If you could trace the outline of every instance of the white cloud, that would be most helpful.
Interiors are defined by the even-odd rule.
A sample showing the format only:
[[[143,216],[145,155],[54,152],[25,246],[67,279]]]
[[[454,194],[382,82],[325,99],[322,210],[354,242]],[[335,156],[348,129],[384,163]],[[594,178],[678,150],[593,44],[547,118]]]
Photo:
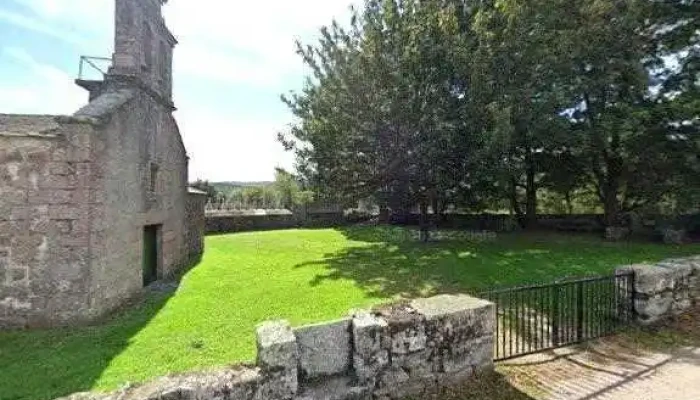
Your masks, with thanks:
[[[55,37],[61,40],[72,43],[76,43],[80,41],[79,37],[63,31],[55,29],[35,18],[28,17],[24,15],[0,9],[0,21],[25,29]]]
[[[300,39],[304,42],[311,40],[322,26],[331,22],[335,16],[342,20],[347,16],[351,0],[306,0],[269,2],[259,1],[228,1],[212,0],[184,1],[171,1],[165,9],[166,18],[181,43],[176,60],[176,71],[197,76],[203,76],[229,83],[250,82],[267,86],[281,84],[286,77],[301,74],[302,64],[295,52],[295,40]]]
[[[12,61],[21,65],[22,69],[26,70],[26,79],[15,79],[11,77],[5,81],[0,75],[0,110],[5,113],[38,113],[71,114],[77,110],[87,100],[87,93],[73,83],[73,77],[62,70],[51,65],[44,61],[36,59],[22,48],[2,48],[2,55]]]
[[[276,140],[276,134],[289,120],[290,116],[278,107],[278,94],[299,86],[303,70],[301,62],[295,51],[295,38],[307,43],[315,37],[320,27],[330,23],[335,16],[346,23],[350,3],[360,4],[361,0],[284,0],[262,1],[238,0],[171,0],[165,8],[166,22],[180,42],[175,54],[175,80],[178,88],[194,87],[227,94],[233,104],[247,103],[260,117],[232,116],[226,104],[221,104],[221,96],[193,98],[191,93],[178,91],[175,95],[182,107],[178,117],[191,160],[191,177],[215,180],[251,180],[272,179],[274,166],[292,167],[292,158]],[[16,6],[10,12],[4,0],[0,0],[0,21],[72,43],[80,53],[73,55],[110,55],[112,46],[114,0],[8,0]],[[25,50],[5,49],[5,55],[26,67],[23,79],[17,81],[0,73],[0,112],[72,113],[84,103],[88,95],[73,83],[73,72],[62,71],[52,66],[40,47],[34,46]],[[276,93],[269,98],[257,96],[253,100],[236,96],[247,96],[256,88],[260,89],[258,93]],[[248,93],[240,89],[244,84]]]
[[[236,118],[229,118],[220,114],[204,110],[177,111],[176,117],[183,132],[188,132],[183,136],[190,158],[190,180],[205,179],[216,181],[234,180],[249,181],[271,180],[274,174],[274,167],[280,167],[288,169],[293,168],[293,155],[285,152],[283,148],[271,135],[283,128],[285,124],[282,120],[278,121],[266,121]]]

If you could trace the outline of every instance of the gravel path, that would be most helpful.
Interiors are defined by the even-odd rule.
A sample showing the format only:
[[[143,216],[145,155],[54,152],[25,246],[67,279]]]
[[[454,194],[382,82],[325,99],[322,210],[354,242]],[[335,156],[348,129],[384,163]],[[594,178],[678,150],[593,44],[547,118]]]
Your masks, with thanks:
[[[515,386],[537,400],[700,400],[700,347],[685,347],[667,352],[642,351],[622,346],[613,339],[598,341],[583,348],[566,348],[518,359],[501,364],[499,368]]]

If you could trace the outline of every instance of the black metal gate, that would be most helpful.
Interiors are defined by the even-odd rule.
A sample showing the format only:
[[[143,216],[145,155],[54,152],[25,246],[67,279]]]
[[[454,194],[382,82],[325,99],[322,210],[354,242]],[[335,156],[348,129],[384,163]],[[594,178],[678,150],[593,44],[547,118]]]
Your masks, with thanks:
[[[634,272],[622,274],[557,282],[550,284],[519,287],[482,293],[481,296],[495,303],[497,312],[497,321],[495,329],[494,358],[498,361],[578,343],[612,334],[632,321],[634,316],[633,297]]]

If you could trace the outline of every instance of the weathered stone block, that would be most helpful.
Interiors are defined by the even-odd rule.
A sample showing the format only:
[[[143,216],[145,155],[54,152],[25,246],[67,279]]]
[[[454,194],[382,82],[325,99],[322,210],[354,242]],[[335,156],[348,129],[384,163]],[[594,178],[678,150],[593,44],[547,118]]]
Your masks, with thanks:
[[[69,204],[74,202],[74,195],[75,191],[71,190],[54,189],[45,189],[37,191],[30,190],[28,194],[28,204]]]
[[[370,388],[366,386],[359,385],[354,385],[349,377],[345,376],[338,376],[319,381],[310,383],[294,400],[372,400]]]
[[[492,338],[495,325],[495,309],[493,304],[487,301],[464,295],[443,295],[427,299],[414,300],[411,304],[413,308],[426,318],[426,333],[428,340],[428,358],[435,372],[450,372],[468,369],[483,368],[492,367],[492,357],[493,347]]]
[[[635,274],[635,291],[642,294],[651,295],[674,289],[674,272],[667,269],[647,264],[637,264],[635,265],[630,265],[617,270],[633,270]]]
[[[379,378],[378,383],[373,393],[375,398],[382,399],[400,399],[413,398],[418,399],[425,398],[425,394],[431,394],[437,392],[437,384],[435,376],[423,377],[413,377],[406,371],[399,367],[392,367],[382,372]]]
[[[435,328],[442,328],[443,332],[437,332],[445,335],[454,335],[458,328],[468,329],[468,333],[474,337],[478,337],[492,334],[495,327],[495,306],[491,302],[466,295],[441,295],[429,298],[419,299],[411,301],[411,307],[425,317],[426,325]]]
[[[377,375],[378,371],[385,367],[389,362],[389,351],[388,346],[390,338],[388,328],[388,324],[385,320],[374,315],[368,312],[359,312],[354,315],[352,323],[353,341],[353,366],[358,380],[362,383],[372,381]]]
[[[87,217],[88,208],[84,207],[81,207],[73,205],[51,205],[48,209],[49,218],[53,220],[74,220],[79,219],[82,217]]]
[[[77,177],[73,175],[47,175],[42,177],[40,182],[39,187],[43,189],[74,189],[77,187],[78,183]]]
[[[607,227],[605,231],[605,236],[606,240],[613,241],[619,241],[624,240],[628,238],[630,234],[630,229],[625,227]]]
[[[427,341],[424,318],[408,305],[398,304],[385,307],[379,310],[379,314],[389,323],[390,345],[391,353],[397,355],[401,355],[413,353],[421,351],[426,348]]]
[[[298,361],[298,353],[296,339],[290,326],[287,321],[269,321],[261,324],[256,328],[257,340],[257,362],[260,367],[266,369],[292,369],[296,370]]]
[[[300,367],[301,371],[306,378],[311,379],[318,377],[340,374],[347,372],[351,363],[351,319],[347,318],[337,321],[301,327],[294,330],[297,340],[299,352]]]
[[[0,187],[0,197],[3,203],[7,205],[22,205],[27,203],[27,190],[19,188],[7,187]]]
[[[666,228],[668,229],[663,229],[662,234],[664,243],[667,244],[679,245],[684,243],[686,239],[686,231],[681,229],[674,229]]]
[[[683,279],[688,277],[692,274],[694,270],[693,265],[690,260],[680,259],[671,259],[662,261],[656,264],[657,267],[665,268],[669,270],[673,273],[675,279]]]
[[[673,303],[673,296],[671,292],[664,292],[647,297],[643,297],[635,299],[635,308],[641,322],[645,324],[650,324],[655,323],[671,315],[671,310]]]
[[[259,400],[276,399],[285,400],[289,400],[293,399],[298,391],[298,378],[296,369],[292,370],[264,371],[263,379],[259,384],[253,400]]]
[[[76,170],[75,168],[75,164],[66,162],[49,162],[48,167],[49,173],[53,175],[71,175],[75,174]]]

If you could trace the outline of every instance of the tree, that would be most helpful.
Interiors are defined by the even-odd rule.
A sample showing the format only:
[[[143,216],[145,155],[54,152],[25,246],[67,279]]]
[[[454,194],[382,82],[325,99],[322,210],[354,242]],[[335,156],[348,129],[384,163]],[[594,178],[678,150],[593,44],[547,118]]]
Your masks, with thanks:
[[[523,226],[532,226],[536,223],[537,195],[548,159],[554,154],[567,152],[565,120],[559,115],[565,95],[558,83],[566,79],[566,48],[561,44],[573,30],[567,25],[570,2],[557,0],[505,0],[481,6],[475,14],[474,31],[478,41],[474,63],[472,82],[476,85],[474,101],[481,105],[488,120],[485,125],[488,146],[498,185]]]
[[[276,168],[275,179],[273,186],[280,199],[282,207],[291,210],[298,206],[310,203],[313,199],[313,192],[302,189],[296,177],[292,174],[280,168]]]
[[[664,65],[673,48],[697,47],[697,36],[669,34],[675,30],[674,25],[685,25],[685,21],[697,30],[698,17],[690,18],[686,12],[688,8],[699,9],[696,2],[653,2],[637,0],[616,1],[588,0],[579,2],[574,16],[582,21],[578,39],[572,47],[572,63],[577,78],[572,85],[578,95],[572,100],[576,110],[574,118],[578,124],[577,132],[583,143],[583,150],[587,156],[587,169],[595,186],[604,209],[606,225],[612,226],[620,223],[620,213],[659,201],[673,188],[671,177],[680,166],[676,161],[684,158],[681,142],[672,134],[674,123],[681,122],[668,119],[668,106],[670,91],[686,86],[688,93],[695,91],[687,78],[682,76],[689,68],[681,67],[682,73],[673,75]],[[661,85],[656,94],[651,86],[661,81]]]
[[[358,198],[376,196],[384,206],[395,195],[406,199],[406,203],[420,205],[422,239],[428,239],[428,208],[461,182],[467,151],[464,140],[458,136],[458,126],[464,123],[459,112],[460,102],[453,83],[456,45],[459,29],[454,7],[443,7],[439,1],[382,0],[367,2],[363,14],[354,13],[349,32],[335,24],[322,30],[322,39],[317,46],[299,47],[299,52],[314,72],[315,81],[308,81],[303,93],[283,98],[300,121],[282,139],[288,148],[295,150],[304,171],[310,171],[322,185],[347,197]]]
[[[202,191],[206,193],[208,202],[216,202],[221,201],[222,195],[209,181],[203,180],[198,180],[193,183],[189,185],[198,190]]]

